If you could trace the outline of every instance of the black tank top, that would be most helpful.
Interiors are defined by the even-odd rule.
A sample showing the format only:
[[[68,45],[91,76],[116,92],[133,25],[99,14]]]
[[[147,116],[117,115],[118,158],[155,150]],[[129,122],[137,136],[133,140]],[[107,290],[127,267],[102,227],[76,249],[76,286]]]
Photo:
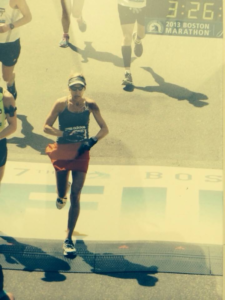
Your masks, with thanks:
[[[66,139],[62,137],[58,137],[57,139],[57,143],[62,144],[81,142],[88,139],[89,137],[89,122],[90,112],[88,108],[87,104],[85,101],[84,110],[81,112],[72,112],[68,110],[68,106],[60,113],[58,117],[59,125],[59,130],[64,131],[68,130],[72,130],[76,132],[76,139],[69,140],[69,137]]]

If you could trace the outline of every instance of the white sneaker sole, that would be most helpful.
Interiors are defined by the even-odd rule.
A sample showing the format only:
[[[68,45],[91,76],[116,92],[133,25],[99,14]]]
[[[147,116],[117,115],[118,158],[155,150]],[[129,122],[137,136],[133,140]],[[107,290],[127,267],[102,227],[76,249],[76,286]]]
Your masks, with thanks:
[[[75,256],[76,255],[76,251],[68,251],[64,250],[63,255],[66,256]]]
[[[133,83],[132,82],[123,80],[122,85],[133,85]]]
[[[71,248],[67,249],[66,250],[63,246],[64,254],[65,255],[75,255],[76,253],[76,249],[69,249]]]
[[[63,40],[59,42],[59,47],[64,48],[70,47],[69,46],[69,40],[68,40],[64,42]]]

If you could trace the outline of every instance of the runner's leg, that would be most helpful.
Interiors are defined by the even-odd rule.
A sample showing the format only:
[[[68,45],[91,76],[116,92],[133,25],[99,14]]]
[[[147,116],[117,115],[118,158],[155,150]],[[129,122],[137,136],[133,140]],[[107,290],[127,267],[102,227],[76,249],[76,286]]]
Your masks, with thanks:
[[[17,97],[17,93],[15,87],[15,76],[14,69],[15,65],[13,66],[6,66],[2,64],[2,73],[3,79],[6,83],[7,85],[7,89],[13,96],[15,100]]]
[[[133,13],[129,8],[130,7],[125,7],[121,5],[118,5],[118,10],[123,36],[122,44],[121,49],[124,65],[125,71],[125,75],[124,79],[122,83],[123,85],[127,85],[131,84],[132,86],[132,77],[130,71],[131,58],[132,50],[131,46],[132,42],[132,36],[136,20],[136,16]]]
[[[6,139],[2,139],[1,141],[0,139],[0,183],[1,185],[1,181],[2,181],[5,169],[5,167],[7,159],[7,141]]]
[[[61,0],[62,12],[62,16],[61,20],[63,29],[63,32],[68,34],[69,32],[70,22],[71,6],[71,1],[69,0]]]
[[[13,42],[7,43],[6,43],[1,46],[2,50],[2,59],[1,57],[2,65],[2,73],[3,79],[7,84],[7,89],[13,96],[15,100],[17,97],[17,93],[15,85],[15,76],[14,69],[19,57],[21,48],[20,43],[20,39],[19,39]]]
[[[67,239],[72,240],[72,235],[79,216],[80,210],[80,195],[85,181],[86,175],[86,173],[82,172],[72,171],[72,177],[73,179],[71,189],[70,201],[71,203],[68,216],[68,224]]]
[[[125,72],[124,78],[122,83],[123,85],[127,85],[132,84],[132,78],[130,70],[131,60],[132,48],[131,48],[133,29],[134,31],[134,24],[125,24],[121,26],[123,34],[123,38],[121,50],[124,64]]]
[[[68,184],[69,174],[70,171],[66,170],[64,171],[59,171],[55,172],[56,178],[57,191],[58,197],[62,199],[66,197],[67,188]]]
[[[14,82],[15,78],[15,74],[14,71],[15,65],[13,66],[6,66],[2,64],[2,71],[3,79],[7,84],[7,86],[11,86]]]
[[[5,164],[4,166],[0,167],[0,185],[3,178],[5,168]]]
[[[73,0],[72,13],[73,17],[76,18],[80,31],[84,32],[85,30],[86,32],[86,23],[83,18],[82,13],[84,4],[84,0]]]
[[[133,33],[134,47],[134,52],[137,57],[140,57],[142,55],[143,51],[142,39],[145,37],[145,26],[141,24],[137,23],[137,31]]]
[[[138,23],[137,24],[137,38],[141,40],[142,39],[145,37],[145,26]]]
[[[73,0],[72,9],[72,14],[74,18],[79,19],[81,18],[82,20],[82,12],[84,4],[84,0]]]
[[[62,11],[61,24],[62,22],[63,32],[63,36],[61,41],[60,42],[60,46],[63,47],[68,47],[69,33],[70,23],[71,5],[71,0],[61,0]]]
[[[122,53],[124,64],[124,66],[125,70],[130,70],[131,58],[131,52],[132,36],[134,28],[134,24],[123,24],[125,25],[121,25],[122,30],[123,34],[122,46],[121,51],[122,49]]]
[[[133,33],[134,47],[134,52],[137,57],[139,57],[142,55],[143,51],[142,39],[145,37],[145,21],[146,11],[146,7],[143,7],[139,13],[137,15],[137,28],[136,32]]]

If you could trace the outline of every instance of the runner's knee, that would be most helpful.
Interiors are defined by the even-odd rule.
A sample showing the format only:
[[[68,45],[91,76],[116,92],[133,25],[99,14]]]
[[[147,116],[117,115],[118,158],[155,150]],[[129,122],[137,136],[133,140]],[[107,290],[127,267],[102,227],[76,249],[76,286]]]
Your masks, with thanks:
[[[123,45],[131,45],[132,41],[132,35],[128,34],[124,35],[123,41]]]
[[[75,198],[79,198],[81,193],[81,189],[77,188],[75,189],[71,189],[71,197],[75,199]]]
[[[5,74],[3,71],[2,77],[3,75],[3,79],[6,83],[7,82],[11,81],[14,76],[14,75],[12,72],[11,74],[9,73]]]

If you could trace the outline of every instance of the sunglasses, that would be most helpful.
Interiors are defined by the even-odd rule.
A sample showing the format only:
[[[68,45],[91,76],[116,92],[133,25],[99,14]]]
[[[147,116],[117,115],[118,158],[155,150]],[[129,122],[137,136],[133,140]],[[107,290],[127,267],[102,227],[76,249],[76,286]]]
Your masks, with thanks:
[[[73,91],[82,91],[84,87],[82,86],[76,87],[78,86],[70,86],[70,89]]]

